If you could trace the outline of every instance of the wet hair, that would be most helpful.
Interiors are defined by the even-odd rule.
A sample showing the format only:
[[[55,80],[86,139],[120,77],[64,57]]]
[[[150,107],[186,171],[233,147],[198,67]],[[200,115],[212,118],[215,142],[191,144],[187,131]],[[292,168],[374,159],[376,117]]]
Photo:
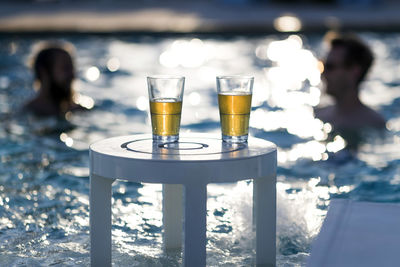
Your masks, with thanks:
[[[55,43],[47,43],[41,44],[40,51],[36,55],[33,62],[32,66],[34,71],[35,79],[42,80],[41,74],[41,70],[43,69],[48,72],[54,67],[55,61],[58,55],[63,54],[68,56],[72,60],[72,56],[67,45],[60,43]]]
[[[330,40],[330,44],[331,48],[341,47],[345,49],[345,55],[344,62],[345,66],[352,66],[357,65],[361,67],[361,72],[359,77],[358,82],[359,83],[364,79],[374,60],[374,56],[370,48],[360,39],[356,36],[352,34],[344,34],[340,35],[334,35]]]
[[[57,105],[61,105],[64,101],[68,102],[72,101],[73,93],[72,88],[65,88],[54,83],[52,75],[52,71],[55,66],[56,62],[60,57],[60,55],[65,56],[71,60],[72,66],[74,66],[73,59],[73,48],[72,44],[61,42],[50,41],[39,43],[34,49],[37,51],[31,62],[31,65],[35,76],[35,80],[41,83],[44,77],[42,77],[44,72],[48,74],[50,79],[50,95],[52,99]]]

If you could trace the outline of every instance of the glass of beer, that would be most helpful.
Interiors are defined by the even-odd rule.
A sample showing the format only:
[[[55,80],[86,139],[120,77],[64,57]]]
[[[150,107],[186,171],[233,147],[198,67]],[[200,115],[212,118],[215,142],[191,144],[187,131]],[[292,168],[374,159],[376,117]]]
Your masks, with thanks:
[[[179,137],[180,124],[185,77],[180,76],[158,75],[156,76],[147,77],[150,107],[150,111],[152,127],[153,141],[158,142],[178,142]]]
[[[246,76],[234,75],[236,76],[217,76],[216,80],[217,84],[218,100],[220,115],[220,119],[222,134],[222,140],[229,143],[240,143],[247,142],[248,136],[249,122],[251,107],[252,92],[254,77]]]

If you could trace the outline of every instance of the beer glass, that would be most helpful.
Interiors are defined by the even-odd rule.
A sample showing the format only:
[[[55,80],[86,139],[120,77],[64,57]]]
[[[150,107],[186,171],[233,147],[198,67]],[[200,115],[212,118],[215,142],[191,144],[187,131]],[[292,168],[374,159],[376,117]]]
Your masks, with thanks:
[[[158,142],[177,142],[179,138],[180,123],[181,117],[182,104],[185,78],[181,76],[158,75],[156,76],[147,77],[150,107],[151,122],[152,126],[153,141]]]
[[[236,76],[217,76],[216,80],[217,84],[218,100],[220,116],[220,120],[222,133],[222,140],[229,143],[240,143],[247,142],[248,137],[249,121],[251,106],[252,92],[254,77],[246,76],[234,75]]]

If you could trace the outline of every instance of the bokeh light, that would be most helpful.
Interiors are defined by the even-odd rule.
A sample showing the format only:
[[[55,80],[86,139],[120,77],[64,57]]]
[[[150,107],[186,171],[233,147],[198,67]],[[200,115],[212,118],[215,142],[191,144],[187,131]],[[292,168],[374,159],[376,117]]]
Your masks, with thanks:
[[[136,102],[136,106],[139,110],[143,111],[146,111],[148,108],[149,104],[148,97],[144,96],[141,96],[137,98]]]
[[[274,20],[273,24],[275,29],[278,31],[283,32],[296,32],[301,30],[302,28],[302,24],[300,19],[294,15],[282,15]]]
[[[119,70],[120,66],[120,62],[118,58],[114,57],[112,58],[110,58],[107,62],[107,67],[110,72],[114,72]]]
[[[86,71],[85,75],[88,80],[92,82],[93,82],[99,79],[100,75],[100,72],[98,68],[94,66],[90,66],[92,67],[89,67]]]
[[[187,40],[177,40],[173,42],[168,49],[161,54],[159,60],[161,65],[171,68],[175,67],[180,66],[187,68],[192,68],[199,67],[205,63],[205,62],[212,53],[210,53],[210,47],[205,45],[201,39],[195,38],[189,41]]]

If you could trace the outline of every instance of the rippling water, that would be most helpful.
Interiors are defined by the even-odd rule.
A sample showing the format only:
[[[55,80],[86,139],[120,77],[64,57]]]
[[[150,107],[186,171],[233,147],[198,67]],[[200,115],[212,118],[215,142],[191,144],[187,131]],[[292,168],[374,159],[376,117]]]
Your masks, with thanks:
[[[329,138],[331,127],[314,118],[312,106],[330,102],[321,92],[320,65],[318,59],[324,55],[323,35],[272,35],[253,37],[180,36],[176,37],[71,35],[62,37],[75,45],[78,76],[76,87],[80,93],[93,99],[96,107],[88,113],[73,114],[68,117],[69,123],[60,123],[52,119],[40,120],[30,116],[15,117],[11,114],[35,93],[32,89],[32,75],[26,64],[33,46],[37,41],[61,37],[32,35],[21,36],[5,35],[0,37],[0,253],[1,266],[89,265],[89,209],[88,144],[104,138],[151,131],[148,115],[147,87],[145,77],[150,74],[169,73],[185,75],[186,79],[181,131],[219,133],[219,120],[215,87],[215,75],[243,73],[254,75],[255,80],[250,127],[251,135],[275,142],[278,147],[278,207],[277,212],[278,266],[304,266],[310,251],[311,242],[318,232],[331,198],[348,198],[356,200],[384,202],[400,202],[400,173],[399,169],[400,139],[400,33],[367,33],[359,33],[374,49],[377,59],[373,70],[362,92],[362,99],[383,114],[388,121],[386,136],[368,135],[357,153],[353,156],[344,150],[345,140],[341,137]],[[161,186],[118,181],[113,184],[113,263],[117,266],[177,266],[183,261],[180,254],[165,254],[162,250]],[[248,181],[233,184],[208,186],[207,266],[251,266],[255,261],[252,229],[248,222],[252,211],[252,184]],[[92,99],[81,97],[82,101],[90,106]]]

